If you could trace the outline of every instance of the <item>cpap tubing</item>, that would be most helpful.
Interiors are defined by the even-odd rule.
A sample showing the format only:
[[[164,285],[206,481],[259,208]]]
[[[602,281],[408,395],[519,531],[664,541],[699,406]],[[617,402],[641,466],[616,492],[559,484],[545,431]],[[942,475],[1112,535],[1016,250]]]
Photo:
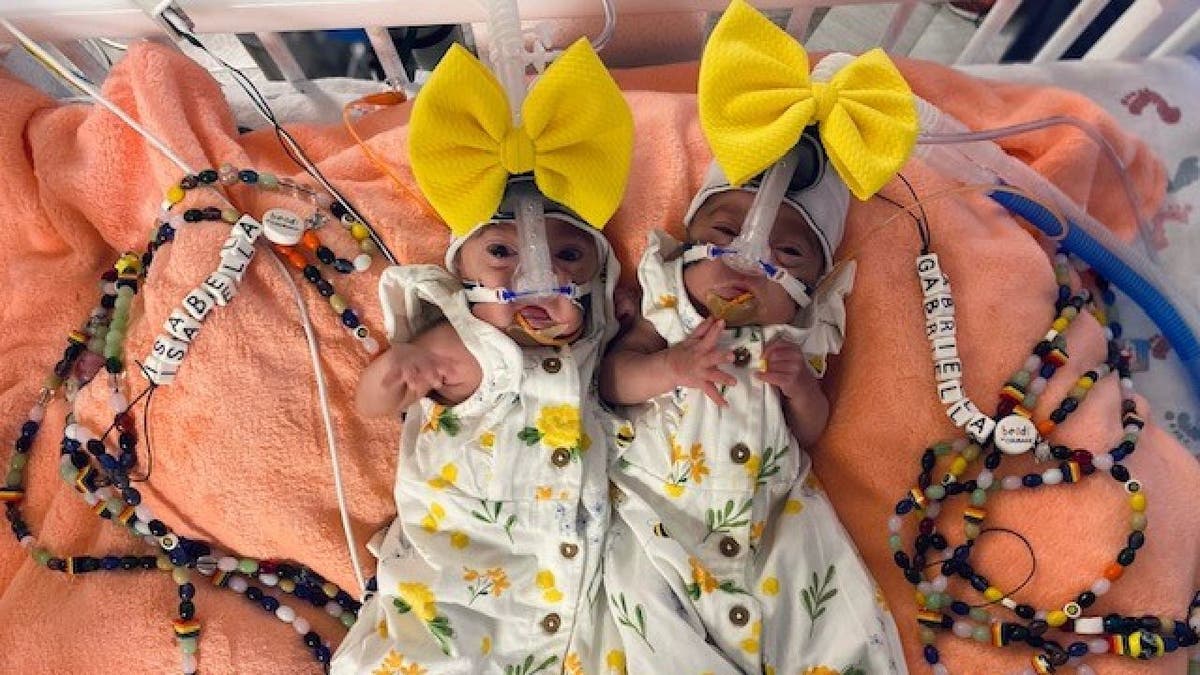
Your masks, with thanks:
[[[774,223],[790,182],[799,162],[799,149],[794,147],[769,168],[755,195],[740,233],[729,246],[735,253],[731,256],[722,256],[722,260],[739,271],[760,270],[758,262],[770,259],[769,242]]]
[[[1189,375],[1194,391],[1200,395],[1200,318],[1195,307],[1181,294],[1152,261],[1129,247],[1058,188],[1026,164],[1012,157],[991,141],[994,132],[978,132],[979,141],[950,145],[926,141],[953,134],[956,139],[966,140],[975,136],[965,125],[927,101],[918,98],[918,114],[923,135],[914,154],[936,170],[965,183],[1006,183],[1022,189],[1062,209],[1068,221],[1066,230],[1043,208],[1027,199],[998,192],[990,193],[993,199],[1040,229],[1049,237],[1059,239],[1062,245],[1107,278],[1138,303],[1172,345]]]

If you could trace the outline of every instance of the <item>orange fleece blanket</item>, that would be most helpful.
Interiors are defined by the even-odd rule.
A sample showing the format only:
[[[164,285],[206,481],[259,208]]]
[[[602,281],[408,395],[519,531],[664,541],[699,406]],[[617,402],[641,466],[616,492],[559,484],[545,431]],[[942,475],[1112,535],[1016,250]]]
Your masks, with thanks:
[[[246,556],[299,560],[351,590],[354,582],[340,526],[313,378],[296,307],[280,272],[260,253],[234,302],[208,319],[173,385],[157,391],[148,417],[154,472],[142,492],[157,514],[184,534],[206,538]],[[110,114],[95,107],[59,104],[0,72],[0,201],[6,212],[0,258],[6,281],[0,328],[0,400],[9,444],[69,331],[77,326],[98,298],[96,279],[119,252],[143,246],[164,188],[179,179],[176,169]],[[877,200],[853,206],[843,254],[858,258],[860,278],[849,304],[848,342],[829,379],[834,415],[814,454],[817,472],[897,613],[912,664],[921,670],[911,590],[889,560],[885,524],[896,500],[912,485],[921,449],[953,431],[936,400],[912,262],[919,244],[912,222],[900,217],[881,227],[895,207]],[[179,657],[169,628],[177,600],[173,582],[160,573],[95,574],[72,578],[40,568],[10,540],[0,546],[0,673],[132,673],[177,671]],[[1004,377],[1018,367],[1049,321],[1056,286],[1042,243],[982,199],[960,198],[928,205],[934,246],[955,286],[967,391],[989,410]],[[695,66],[688,65],[618,72],[635,116],[638,142],[626,201],[607,231],[629,272],[651,227],[675,229],[709,159],[695,116]],[[238,136],[220,90],[204,70],[175,51],[147,44],[133,47],[104,84],[108,95],[198,168],[225,163],[299,176],[266,130]],[[1042,606],[1058,606],[1097,576],[1125,540],[1128,508],[1117,485],[1104,480],[993,500],[990,523],[1023,531],[1037,552],[1037,574],[1020,599]],[[1172,439],[1152,427],[1128,465],[1149,489],[1149,541],[1126,576],[1095,610],[1177,613],[1196,587],[1200,522],[1194,516],[1200,468]],[[354,525],[360,543],[390,520],[398,424],[361,421],[351,412],[351,394],[366,358],[308,284],[300,282],[320,339]],[[1130,167],[1144,213],[1153,213],[1164,191],[1164,173],[1146,149],[1086,99],[1058,90],[978,81],[934,64],[902,62],[915,90],[976,128],[1068,113],[1098,124]],[[437,262],[447,234],[420,202],[394,190],[339,127],[304,127],[292,131],[329,178],[347,192],[404,262]],[[199,582],[200,668],[205,673],[318,672],[298,635],[244,599]],[[42,544],[62,554],[150,552],[95,516],[56,475],[64,406],[53,405],[26,474],[25,514]],[[1113,173],[1079,133],[1057,130],[1024,135],[1005,144],[1125,235],[1134,227]],[[155,260],[129,329],[129,356],[143,357],[171,308],[213,268],[226,226],[187,226]],[[1102,450],[1118,436],[1116,387],[1105,381],[1059,433],[1061,441]],[[1029,658],[943,638],[943,654],[955,673],[998,673],[1017,668]],[[1070,330],[1071,362],[1042,399],[1048,404],[1104,353],[1099,329],[1089,318]],[[373,148],[406,171],[405,108],[373,115],[359,124]],[[978,565],[1004,588],[1017,584],[1028,568],[1023,546],[997,538],[977,552]],[[383,330],[375,293],[379,262],[371,273],[333,279],[377,335]],[[78,402],[81,416],[97,426],[108,408],[97,385]],[[905,172],[923,195],[950,183],[913,163]],[[234,200],[256,216],[280,199],[239,190]],[[305,608],[316,630],[336,644],[342,633],[331,618]],[[1097,664],[1104,673],[1148,672],[1143,665],[1111,657]],[[1156,672],[1181,672],[1182,653],[1148,667]],[[332,228],[325,235],[343,255],[352,249]],[[884,193],[908,201],[894,184]],[[187,204],[208,205],[198,193]]]

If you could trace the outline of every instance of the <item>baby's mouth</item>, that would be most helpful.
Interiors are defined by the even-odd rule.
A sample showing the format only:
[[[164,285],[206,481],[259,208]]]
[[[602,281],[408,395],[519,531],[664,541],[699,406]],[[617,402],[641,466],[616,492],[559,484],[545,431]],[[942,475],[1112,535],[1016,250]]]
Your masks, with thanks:
[[[709,291],[704,303],[712,315],[732,325],[738,325],[749,322],[754,316],[758,308],[758,300],[748,286],[736,284],[714,289]]]
[[[545,308],[535,305],[529,305],[518,310],[517,317],[525,327],[541,330],[546,329],[555,325],[555,320]]]

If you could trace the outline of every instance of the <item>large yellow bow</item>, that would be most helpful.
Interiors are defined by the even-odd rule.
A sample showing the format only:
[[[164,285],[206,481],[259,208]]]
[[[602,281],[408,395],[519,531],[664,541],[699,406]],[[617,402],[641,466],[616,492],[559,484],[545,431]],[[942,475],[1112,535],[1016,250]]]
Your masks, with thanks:
[[[509,176],[532,171],[537,186],[545,196],[568,207],[593,226],[601,228],[617,209],[623,194],[631,161],[633,130],[632,115],[617,86],[585,38],[573,44],[549,66],[529,92],[521,108],[521,126],[514,127],[506,93],[492,72],[460,45],[453,45],[417,96],[410,119],[410,162],[419,187],[456,236],[464,236],[493,216],[501,202]]]
[[[737,186],[766,169],[797,143],[805,127],[816,122],[828,159],[856,197],[866,200],[890,180],[908,159],[919,131],[913,94],[897,68],[883,51],[877,48],[854,59],[825,82],[810,82],[808,55],[798,42],[742,0],[734,0],[712,31],[702,58],[699,75],[698,102],[702,127],[716,159],[732,183]]]

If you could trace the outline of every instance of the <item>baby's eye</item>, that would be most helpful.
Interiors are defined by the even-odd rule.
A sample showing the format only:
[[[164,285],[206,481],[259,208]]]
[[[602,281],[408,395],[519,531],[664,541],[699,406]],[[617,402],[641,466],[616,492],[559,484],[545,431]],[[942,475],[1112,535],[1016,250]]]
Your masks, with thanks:
[[[516,255],[515,250],[504,244],[498,243],[494,243],[487,246],[486,250],[489,255],[498,259],[510,257]]]
[[[731,226],[725,225],[717,225],[713,228],[718,232],[731,238],[735,238],[739,233]]]
[[[776,249],[777,251],[785,256],[800,258],[804,257],[804,251],[798,247],[790,246],[784,246]]]
[[[580,249],[573,247],[568,247],[558,251],[556,255],[559,259],[568,262],[577,262],[583,259],[584,255]]]

